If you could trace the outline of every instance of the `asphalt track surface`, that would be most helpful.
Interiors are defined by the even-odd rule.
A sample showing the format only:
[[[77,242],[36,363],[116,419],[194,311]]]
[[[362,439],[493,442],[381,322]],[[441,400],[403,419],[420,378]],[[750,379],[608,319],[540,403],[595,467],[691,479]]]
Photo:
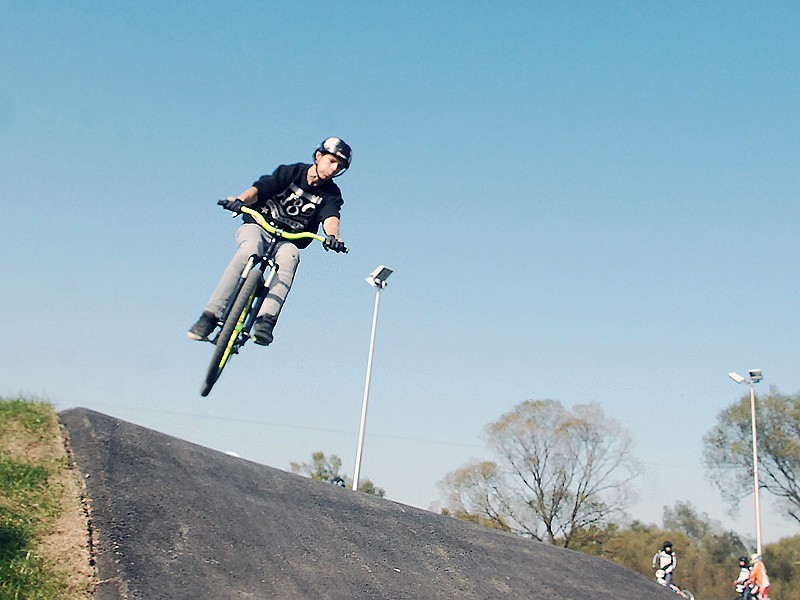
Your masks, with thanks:
[[[674,600],[676,595],[637,573],[603,560],[324,483],[237,458],[86,409],[76,408],[60,413],[75,460],[85,478],[92,507],[92,524],[100,583],[94,597],[99,600],[202,599],[485,599],[526,598],[556,600]]]

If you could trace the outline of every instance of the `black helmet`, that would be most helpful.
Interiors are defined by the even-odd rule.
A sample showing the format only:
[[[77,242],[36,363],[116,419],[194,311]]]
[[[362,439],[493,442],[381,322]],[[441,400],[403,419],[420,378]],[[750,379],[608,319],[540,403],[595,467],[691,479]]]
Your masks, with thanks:
[[[748,566],[749,564],[749,560],[747,556],[740,556],[738,560],[739,563],[744,563],[744,566]]]
[[[667,547],[672,548],[673,546],[672,542],[668,541],[665,541],[663,545],[663,548],[665,551]]]
[[[348,144],[338,137],[328,137],[319,144],[314,153],[314,157],[317,152],[334,155],[344,163],[344,167],[337,175],[341,174],[351,165],[352,149]]]

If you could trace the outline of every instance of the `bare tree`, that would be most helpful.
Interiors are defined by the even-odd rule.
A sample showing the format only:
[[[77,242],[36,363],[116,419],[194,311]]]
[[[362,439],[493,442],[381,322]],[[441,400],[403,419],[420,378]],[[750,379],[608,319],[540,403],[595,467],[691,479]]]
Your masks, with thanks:
[[[451,473],[443,483],[451,492],[449,499],[451,509],[474,511],[521,534],[568,547],[573,533],[580,529],[606,522],[623,511],[630,502],[629,483],[638,473],[638,466],[631,456],[629,435],[617,422],[607,417],[598,405],[577,405],[570,411],[554,400],[525,401],[486,428],[489,443],[499,457],[498,463],[482,463]]]
[[[505,487],[504,477],[498,473],[497,464],[488,461],[466,465],[448,474],[439,484],[439,488],[446,496],[444,503],[453,512],[454,516],[506,531],[511,531],[512,527],[507,521],[508,509],[501,490]]]

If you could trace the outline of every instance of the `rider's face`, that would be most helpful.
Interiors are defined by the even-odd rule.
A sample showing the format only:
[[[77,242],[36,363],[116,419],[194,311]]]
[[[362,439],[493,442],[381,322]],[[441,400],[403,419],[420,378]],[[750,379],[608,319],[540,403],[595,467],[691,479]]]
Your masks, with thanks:
[[[323,180],[330,179],[344,169],[344,163],[337,156],[330,154],[324,154],[320,152],[316,152],[316,167],[319,178]]]

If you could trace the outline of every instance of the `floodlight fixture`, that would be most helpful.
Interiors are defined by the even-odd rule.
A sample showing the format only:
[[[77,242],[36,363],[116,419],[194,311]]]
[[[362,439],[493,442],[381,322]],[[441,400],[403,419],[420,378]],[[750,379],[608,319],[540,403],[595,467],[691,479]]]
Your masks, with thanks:
[[[762,370],[760,369],[751,369],[748,371],[750,378],[750,379],[753,383],[760,382],[763,378]]]
[[[386,285],[386,280],[394,271],[383,265],[380,265],[375,268],[365,280],[369,285],[380,288],[384,288]]]
[[[739,384],[744,383],[746,380],[743,376],[735,372],[731,372],[727,374],[729,377]]]

